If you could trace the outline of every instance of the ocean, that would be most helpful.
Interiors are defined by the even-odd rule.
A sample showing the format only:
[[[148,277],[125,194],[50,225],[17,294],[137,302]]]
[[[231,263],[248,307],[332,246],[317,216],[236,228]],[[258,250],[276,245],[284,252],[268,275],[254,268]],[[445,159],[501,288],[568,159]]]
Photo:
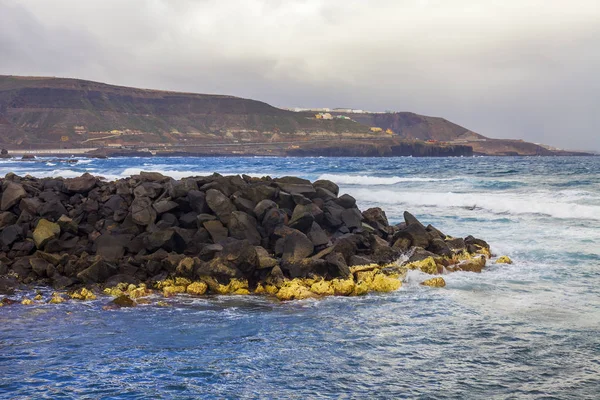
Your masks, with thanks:
[[[509,255],[513,265],[490,265],[480,274],[459,271],[445,276],[446,288],[429,288],[418,285],[427,275],[412,270],[400,290],[392,293],[286,302],[254,296],[181,297],[169,300],[171,307],[144,306],[104,312],[107,297],[86,303],[0,307],[0,398],[132,398],[225,398],[229,399],[404,398],[531,398],[592,399],[600,397],[600,157],[338,158],[227,158],[139,158],[83,159],[74,165],[54,158],[32,161],[0,160],[0,176],[12,171],[19,175],[74,177],[86,172],[112,179],[153,170],[178,178],[216,173],[280,176],[292,175],[312,179],[330,179],[340,185],[340,192],[354,196],[361,211],[377,205],[385,210],[391,223],[401,222],[405,209],[448,234],[463,237],[471,234],[487,240],[496,255]]]

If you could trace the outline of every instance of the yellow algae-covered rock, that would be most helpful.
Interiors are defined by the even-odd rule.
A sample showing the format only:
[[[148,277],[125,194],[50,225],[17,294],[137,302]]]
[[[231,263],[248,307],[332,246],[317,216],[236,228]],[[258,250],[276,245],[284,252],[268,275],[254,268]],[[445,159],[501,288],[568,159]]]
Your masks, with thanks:
[[[379,273],[374,276],[372,283],[370,285],[370,289],[374,291],[381,292],[389,292],[394,291],[400,288],[402,284],[400,280],[396,278],[388,276],[382,273]]]
[[[509,256],[500,256],[495,262],[495,264],[511,264],[513,263]]]
[[[379,269],[370,269],[372,270],[364,271],[360,271],[355,274],[357,282],[361,281],[367,283],[367,286],[371,284],[376,274],[379,273]]]
[[[121,282],[116,285],[116,288],[122,291],[123,292],[127,291],[129,284],[125,282]]]
[[[265,294],[266,292],[264,285],[262,283],[258,283],[258,284],[254,291],[254,294]]]
[[[354,292],[356,284],[352,278],[342,279],[336,278],[331,281],[331,286],[333,289],[335,295],[342,296],[350,296]]]
[[[34,300],[39,301],[41,301],[43,299],[41,294],[37,294],[34,298]]]
[[[473,272],[480,273],[486,264],[486,256],[479,256],[473,258],[469,260],[466,260],[457,265],[457,269],[458,268],[463,271]]]
[[[137,286],[133,284],[129,284],[127,287],[126,292],[130,292],[136,290],[137,288]]]
[[[432,287],[444,287],[447,285],[446,284],[445,280],[441,277],[436,277],[427,280],[421,283],[421,285]]]
[[[475,244],[474,245],[477,251],[474,253],[484,255],[485,257],[490,258],[491,256],[490,250],[488,248]]]
[[[237,295],[249,295],[250,293],[249,289],[244,288],[240,288],[232,292],[232,294]]]
[[[175,281],[172,279],[164,279],[166,280],[158,281],[154,284],[156,288],[162,290],[164,287],[173,286],[175,285]]]
[[[438,268],[434,258],[432,257],[428,257],[420,261],[416,261],[406,264],[406,267],[413,270],[418,269],[425,273],[430,274],[438,274]]]
[[[82,301],[89,300],[94,300],[96,299],[96,295],[91,291],[83,287],[80,291],[76,291],[70,294],[69,295],[71,299],[82,300]]]
[[[175,286],[187,286],[192,283],[189,279],[181,277],[176,277],[175,280]]]
[[[186,291],[188,294],[195,295],[201,295],[205,294],[208,288],[207,284],[203,282],[197,281],[198,282],[194,282],[187,286]]]
[[[186,287],[184,286],[167,286],[163,288],[163,293],[164,297],[170,297],[177,294],[184,293],[186,292]]]
[[[128,290],[127,293],[132,299],[137,299],[148,296],[153,292],[144,286],[140,285],[139,287],[136,287],[131,290]]]
[[[109,295],[113,297],[118,297],[124,294],[124,292],[116,287],[112,287],[114,288],[105,288],[103,291],[104,294]]]
[[[21,302],[22,305],[33,305],[34,303],[34,301],[28,298],[23,298],[23,300]]]
[[[245,291],[243,290],[248,291],[249,285],[248,286],[248,281],[244,279],[235,279],[235,278],[230,280],[229,284],[227,286],[227,292],[232,293],[236,294],[239,290],[243,291],[237,294],[246,294],[242,292]]]
[[[299,300],[303,299],[312,298],[316,296],[313,292],[310,291],[303,280],[296,278],[290,281],[286,281],[282,287],[279,290],[275,296],[280,300]]]
[[[363,265],[353,266],[349,267],[351,273],[354,274],[365,271],[370,271],[381,268],[378,264],[372,263],[374,264]]]
[[[361,296],[366,294],[369,293],[370,289],[369,284],[363,281],[357,281],[353,289],[352,296]]]
[[[278,293],[279,289],[277,286],[269,284],[266,284],[265,287],[266,294],[267,293],[271,295],[275,295]]]
[[[48,302],[48,303],[53,304],[57,304],[62,303],[66,301],[60,294],[55,292],[56,293],[53,293],[51,298]]]
[[[158,301],[156,304],[157,306],[162,307],[169,307],[172,306],[168,303],[164,301]]]
[[[310,288],[310,291],[318,295],[334,295],[335,292],[334,289],[329,281],[322,280],[312,284]]]

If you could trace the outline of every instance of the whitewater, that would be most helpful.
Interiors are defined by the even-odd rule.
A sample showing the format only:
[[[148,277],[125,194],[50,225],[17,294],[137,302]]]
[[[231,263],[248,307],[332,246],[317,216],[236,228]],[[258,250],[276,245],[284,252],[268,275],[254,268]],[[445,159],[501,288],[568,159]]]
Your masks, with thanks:
[[[597,398],[600,388],[600,157],[344,158],[289,158],[261,157],[83,159],[75,163],[49,158],[32,161],[0,160],[0,174],[74,177],[86,172],[111,180],[146,171],[157,171],[175,178],[215,173],[278,177],[291,175],[312,179],[329,179],[340,185],[340,192],[354,196],[360,209],[382,207],[391,223],[401,223],[404,210],[454,236],[474,235],[487,240],[496,255],[510,255],[513,265],[489,265],[481,274],[458,272],[444,276],[448,286],[442,289],[419,286],[427,275],[412,271],[400,291],[355,298],[331,298],[284,303],[256,297],[179,298],[169,309],[149,306],[114,312],[102,311],[103,300],[58,306],[6,307],[0,309],[0,397],[9,398],[538,398]]]

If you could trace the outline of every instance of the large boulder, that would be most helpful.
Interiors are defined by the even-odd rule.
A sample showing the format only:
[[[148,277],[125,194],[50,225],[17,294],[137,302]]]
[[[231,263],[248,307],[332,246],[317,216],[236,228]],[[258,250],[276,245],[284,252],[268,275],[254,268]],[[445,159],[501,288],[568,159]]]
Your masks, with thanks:
[[[84,194],[87,193],[95,187],[97,183],[97,179],[92,174],[86,173],[81,176],[73,178],[66,179],[64,183],[65,188],[68,192]]]
[[[228,238],[228,230],[220,221],[215,219],[216,220],[207,220],[203,222],[203,226],[209,233],[213,243],[218,243]]]
[[[12,182],[8,182],[5,186],[3,190],[1,199],[0,204],[0,208],[2,211],[6,211],[19,203],[21,199],[25,198],[27,194],[25,190],[22,185]]]
[[[42,249],[50,240],[58,238],[61,232],[60,226],[57,224],[49,221],[45,219],[40,219],[33,233],[33,237],[35,245],[38,249]]]
[[[313,222],[311,227],[308,231],[307,236],[311,241],[315,247],[326,245],[329,243],[329,238],[327,234],[320,226],[320,225],[315,222]]]
[[[337,196],[339,195],[339,186],[333,182],[328,180],[318,180],[313,183],[314,188],[323,188],[327,190]]]
[[[373,207],[375,208],[370,208],[363,212],[362,215],[367,223],[377,229],[383,230],[390,225],[389,224],[385,211],[378,207]]]
[[[206,203],[206,195],[204,192],[197,190],[190,190],[187,194],[187,196],[190,208],[195,212],[199,214],[208,212],[209,210],[208,206]]]
[[[297,230],[293,230],[281,239],[283,242],[283,251],[282,260],[292,262],[299,261],[310,256],[314,250],[314,246],[310,239],[303,233]]]
[[[139,225],[145,226],[153,224],[155,222],[157,215],[156,210],[152,206],[152,202],[149,198],[145,197],[137,197],[133,200],[131,208],[132,218],[133,222]]]
[[[357,208],[346,208],[341,214],[341,218],[344,224],[350,229],[356,229],[362,225],[362,215]]]
[[[237,210],[236,208],[227,196],[226,196],[218,190],[214,189],[209,189],[206,193],[206,201],[209,207],[215,214],[223,224],[227,225],[229,221],[232,212]]]
[[[277,208],[277,204],[274,201],[267,199],[260,201],[255,207],[253,211],[258,221],[262,221],[263,218],[267,212],[268,211],[273,208]]]
[[[144,245],[147,250],[151,252],[154,252],[161,248],[169,252],[183,253],[185,250],[185,241],[175,228],[167,228],[169,229],[155,231],[144,237]]]
[[[77,278],[81,281],[87,284],[100,283],[105,281],[112,276],[118,273],[118,267],[115,265],[104,260],[100,260],[95,262],[87,268],[77,274]]]
[[[100,256],[104,259],[110,261],[115,261],[123,257],[125,253],[125,245],[130,241],[130,237],[123,235],[112,235],[105,233],[96,239],[95,243],[96,247],[96,254]]]
[[[261,236],[257,229],[257,222],[253,217],[242,211],[233,211],[231,214],[228,225],[229,233],[231,237],[242,240],[245,239],[254,246],[260,245],[261,241]]]
[[[276,229],[284,225],[288,222],[288,217],[286,213],[282,210],[278,208],[274,207],[267,210],[262,220],[262,226],[265,232],[268,236],[272,235]]]
[[[5,247],[11,246],[15,242],[23,238],[23,230],[21,226],[16,224],[14,224],[5,227],[0,234],[0,246]]]
[[[10,212],[0,212],[0,229],[4,228],[6,226],[14,224],[17,220],[17,216],[14,214]]]

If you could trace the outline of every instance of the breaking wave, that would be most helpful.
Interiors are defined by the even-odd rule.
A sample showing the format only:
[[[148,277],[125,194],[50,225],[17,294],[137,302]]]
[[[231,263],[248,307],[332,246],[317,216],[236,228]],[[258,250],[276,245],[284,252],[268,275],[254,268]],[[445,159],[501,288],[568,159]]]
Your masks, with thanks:
[[[365,175],[321,174],[318,179],[330,180],[338,184],[363,185],[392,185],[403,182],[425,182],[446,181],[455,180],[455,178],[438,178],[416,177],[399,177],[395,176],[389,177],[380,177]]]

